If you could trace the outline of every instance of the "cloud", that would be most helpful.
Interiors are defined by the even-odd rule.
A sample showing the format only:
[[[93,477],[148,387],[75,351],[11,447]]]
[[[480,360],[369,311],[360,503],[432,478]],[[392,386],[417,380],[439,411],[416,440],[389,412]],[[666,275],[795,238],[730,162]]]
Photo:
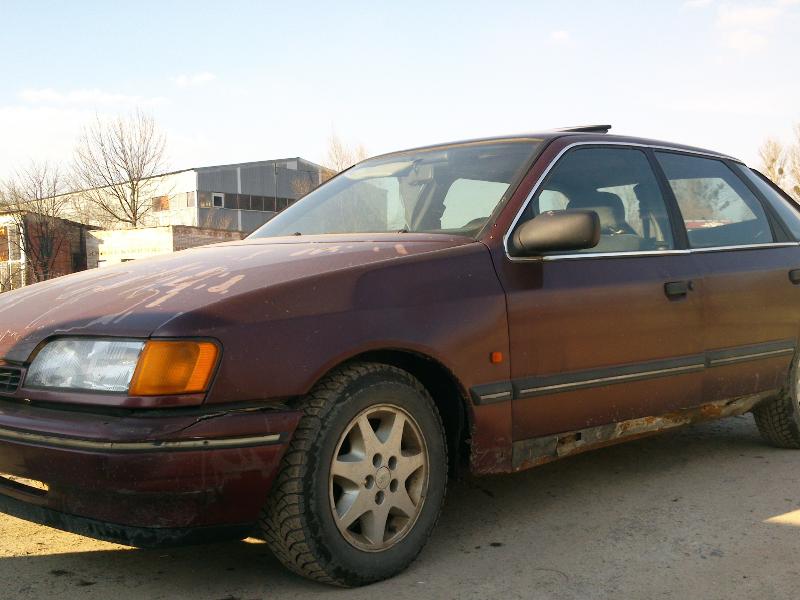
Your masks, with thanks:
[[[152,106],[163,102],[164,98],[129,95],[109,92],[97,89],[81,89],[65,91],[60,91],[49,88],[34,89],[30,88],[21,90],[18,95],[20,99],[28,103],[44,105],[55,105],[92,106],[103,105],[132,106]]]
[[[760,6],[736,6],[724,5],[719,8],[717,19],[717,26],[722,28],[759,27],[767,27],[772,25],[781,14],[786,5],[777,3],[772,5]]]
[[[692,9],[703,8],[710,5],[714,0],[686,0],[683,4],[683,8]]]
[[[69,160],[76,139],[83,125],[91,121],[95,114],[91,108],[72,105],[59,107],[47,106],[15,105],[17,106],[0,106],[0,129],[3,133],[3,138],[14,143],[0,144],[0,178],[11,175],[15,169],[21,167],[30,159],[47,160],[59,163]]]
[[[723,44],[728,48],[739,52],[743,54],[750,54],[762,50],[768,45],[769,39],[765,34],[745,28],[741,28],[722,32],[721,37]]]
[[[715,26],[720,40],[723,46],[743,54],[752,54],[763,50],[769,46],[770,40],[775,35],[775,31],[780,25],[787,12],[794,6],[800,5],[800,0],[774,0],[770,2],[758,4],[753,3],[741,4],[734,4],[726,3],[718,5]]]
[[[188,74],[182,74],[173,78],[174,83],[179,87],[187,87],[203,85],[215,80],[216,79],[216,75],[210,72],[198,72],[200,73]]]
[[[559,44],[566,44],[570,42],[572,38],[569,32],[565,30],[557,30],[550,33],[549,39],[552,43]]]

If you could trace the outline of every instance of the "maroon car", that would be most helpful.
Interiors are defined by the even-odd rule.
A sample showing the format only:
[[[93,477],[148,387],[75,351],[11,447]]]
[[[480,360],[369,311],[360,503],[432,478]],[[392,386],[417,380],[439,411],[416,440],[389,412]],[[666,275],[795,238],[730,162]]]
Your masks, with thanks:
[[[322,582],[356,586],[389,577],[406,567],[424,546],[439,516],[449,475],[465,468],[476,474],[509,473],[598,447],[691,423],[751,411],[766,440],[783,447],[800,447],[800,410],[795,356],[800,324],[800,215],[792,200],[762,176],[728,155],[673,144],[609,135],[603,126],[432,146],[372,158],[342,173],[266,224],[248,239],[64,277],[0,295],[0,511],[54,527],[140,547],[252,534],[255,525],[279,559],[294,571]]]

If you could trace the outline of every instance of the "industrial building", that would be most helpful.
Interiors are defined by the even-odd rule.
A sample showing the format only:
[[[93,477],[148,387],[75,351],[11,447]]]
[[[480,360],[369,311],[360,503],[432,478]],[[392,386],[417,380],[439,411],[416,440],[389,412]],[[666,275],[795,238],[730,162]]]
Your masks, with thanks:
[[[313,162],[298,157],[292,158],[193,168],[164,174],[151,178],[147,210],[141,222],[144,227],[178,225],[250,233],[324,181],[332,176],[333,172]],[[73,192],[68,210],[72,211],[74,219],[80,214],[83,220],[105,229],[124,229],[126,224],[109,221],[108,216],[94,210],[87,211],[86,192]]]
[[[196,168],[169,174],[161,178],[158,186],[161,193],[152,198],[153,206],[145,218],[148,225],[184,225],[210,229],[217,229],[250,233],[333,174],[318,164],[299,158],[273,160]]]
[[[40,256],[51,240],[40,240],[36,224],[42,222],[43,216],[20,218],[20,213],[0,214],[0,292],[20,287],[33,282],[89,268],[102,267],[197,246],[242,239],[334,174],[327,168],[298,157],[292,158],[193,168],[168,173],[150,178],[148,206],[139,227],[133,228],[111,220],[86,202],[86,192],[69,192],[60,219],[50,219],[59,225],[49,231],[59,231],[58,244],[49,256]]]

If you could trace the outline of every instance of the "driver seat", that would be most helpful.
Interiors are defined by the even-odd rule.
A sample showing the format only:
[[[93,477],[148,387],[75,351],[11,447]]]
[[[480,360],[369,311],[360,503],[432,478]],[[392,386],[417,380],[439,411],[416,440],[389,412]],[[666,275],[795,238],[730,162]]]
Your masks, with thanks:
[[[620,197],[613,193],[593,191],[571,199],[567,205],[566,210],[591,210],[598,214],[601,227],[601,239],[597,246],[590,250],[590,252],[620,252],[641,250],[643,246],[643,240],[625,220],[625,207]]]

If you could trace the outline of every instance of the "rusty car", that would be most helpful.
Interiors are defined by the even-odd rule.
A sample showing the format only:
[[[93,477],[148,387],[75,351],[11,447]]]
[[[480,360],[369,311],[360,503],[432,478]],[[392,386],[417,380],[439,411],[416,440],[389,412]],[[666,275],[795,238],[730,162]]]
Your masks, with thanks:
[[[75,533],[145,547],[260,535],[286,567],[313,580],[344,586],[363,585],[396,575],[415,559],[434,530],[451,476],[510,473],[601,447],[705,420],[752,412],[765,440],[782,447],[800,448],[797,347],[800,318],[800,214],[794,202],[768,179],[731,156],[684,145],[608,134],[608,126],[591,126],[422,147],[370,158],[337,175],[244,239],[75,274],[0,295],[0,511]]]

